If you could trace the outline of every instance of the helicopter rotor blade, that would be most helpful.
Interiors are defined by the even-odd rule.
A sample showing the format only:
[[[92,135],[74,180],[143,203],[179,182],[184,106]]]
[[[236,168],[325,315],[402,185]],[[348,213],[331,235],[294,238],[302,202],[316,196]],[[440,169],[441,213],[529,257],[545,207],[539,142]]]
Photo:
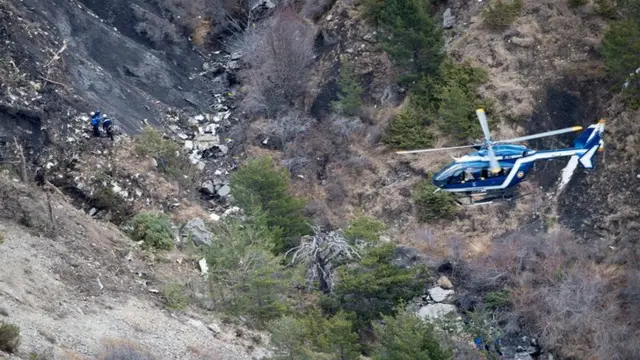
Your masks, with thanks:
[[[562,129],[545,132],[516,138],[501,140],[495,141],[494,144],[503,143],[511,143],[520,142],[528,140],[551,136],[572,132],[580,131],[584,128],[581,126],[573,126],[573,127]]]
[[[491,135],[488,126],[487,118],[484,109],[481,108],[476,110],[476,113],[481,125],[485,138],[486,141],[490,143],[491,141]]]
[[[481,145],[464,145],[466,146],[446,147],[442,148],[424,149],[417,150],[399,151],[395,152],[398,154],[405,154],[420,153],[438,151],[448,150],[457,149],[470,148],[479,146]]]
[[[496,158],[495,153],[491,144],[489,144],[487,148],[487,152],[489,156],[490,165],[490,169],[489,170],[494,173],[495,173],[499,172],[501,168]]]

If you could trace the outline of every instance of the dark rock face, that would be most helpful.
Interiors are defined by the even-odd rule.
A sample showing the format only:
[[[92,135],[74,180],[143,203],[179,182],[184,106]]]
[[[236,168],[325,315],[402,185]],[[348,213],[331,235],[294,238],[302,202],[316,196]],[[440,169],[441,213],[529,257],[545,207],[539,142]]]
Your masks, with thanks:
[[[207,107],[211,97],[210,91],[221,91],[201,77],[191,75],[202,68],[204,58],[192,49],[186,37],[175,43],[152,44],[133,29],[138,22],[133,14],[132,6],[138,6],[146,11],[157,11],[143,0],[127,1],[123,0],[109,1],[85,0],[79,3],[62,0],[27,0],[22,3],[27,9],[23,15],[29,20],[46,26],[55,38],[69,43],[62,55],[70,79],[68,84],[86,101],[86,109],[77,109],[86,112],[98,109],[114,118],[125,133],[133,134],[138,132],[145,118],[152,124],[158,124],[159,113],[158,102],[178,108],[195,108],[194,111],[201,111]],[[35,37],[31,39],[22,39],[21,44],[34,57],[41,62],[47,62],[51,55],[41,52],[41,39]]]

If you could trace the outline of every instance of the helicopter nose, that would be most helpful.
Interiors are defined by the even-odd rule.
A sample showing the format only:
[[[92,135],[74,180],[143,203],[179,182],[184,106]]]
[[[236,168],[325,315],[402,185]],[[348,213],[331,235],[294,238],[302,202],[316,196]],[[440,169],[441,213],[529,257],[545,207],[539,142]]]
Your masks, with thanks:
[[[433,179],[432,182],[433,185],[439,188],[441,188],[445,185],[445,181],[443,180],[437,180]]]

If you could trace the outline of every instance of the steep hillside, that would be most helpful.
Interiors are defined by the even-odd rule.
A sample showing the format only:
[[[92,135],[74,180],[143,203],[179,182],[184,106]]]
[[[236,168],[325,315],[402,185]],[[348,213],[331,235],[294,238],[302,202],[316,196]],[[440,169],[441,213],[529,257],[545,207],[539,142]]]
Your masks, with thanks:
[[[473,341],[501,341],[505,359],[627,359],[637,352],[640,323],[631,318],[638,292],[637,215],[637,93],[622,89],[622,83],[638,85],[629,65],[613,64],[602,49],[607,34],[614,50],[637,44],[610,36],[613,24],[625,24],[639,8],[631,1],[521,1],[331,0],[327,1],[139,0],[132,1],[0,0],[0,42],[6,45],[0,60],[0,193],[8,206],[0,210],[1,256],[10,267],[0,274],[2,304],[10,322],[21,326],[23,343],[17,356],[54,351],[53,359],[99,355],[103,338],[128,338],[167,358],[246,358],[265,355],[266,344],[275,358],[354,359],[364,356],[387,359],[400,349],[414,358],[473,359],[495,357],[495,343],[476,349]],[[606,120],[605,149],[593,170],[569,169],[566,159],[538,162],[514,201],[479,207],[459,207],[429,184],[429,176],[463,152],[398,155],[393,150],[459,145],[477,141],[481,133],[473,110],[486,107],[494,138],[504,138]],[[90,137],[87,112],[97,109],[107,113],[121,130],[114,140]],[[571,146],[575,133],[527,143],[533,150]],[[574,171],[569,183],[559,189],[562,170]],[[417,340],[410,345],[393,343],[398,337]],[[273,337],[263,344],[264,329]],[[184,300],[190,305],[168,310]]]

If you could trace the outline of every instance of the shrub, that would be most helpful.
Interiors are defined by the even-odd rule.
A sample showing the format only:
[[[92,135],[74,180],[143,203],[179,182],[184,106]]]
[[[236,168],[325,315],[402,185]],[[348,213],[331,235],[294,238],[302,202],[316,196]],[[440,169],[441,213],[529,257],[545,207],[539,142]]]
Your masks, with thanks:
[[[305,200],[289,195],[289,188],[290,176],[287,168],[274,166],[272,159],[269,156],[250,160],[247,165],[239,169],[232,175],[231,184],[232,193],[236,203],[248,214],[255,214],[255,208],[264,211],[268,227],[276,234],[274,238],[275,251],[281,253],[286,251],[297,244],[301,236],[312,233],[306,223],[307,219],[303,215],[303,211],[306,204]]]
[[[179,284],[167,284],[163,290],[163,294],[167,303],[168,308],[175,310],[183,310],[189,303],[189,298],[184,292],[184,286]]]
[[[403,70],[401,81],[405,84],[410,84],[417,80],[423,75],[433,75],[438,73],[440,65],[444,57],[443,47],[444,47],[443,33],[441,28],[429,14],[429,2],[425,0],[367,0],[363,2],[365,16],[371,21],[381,27],[385,32],[379,35],[384,51],[388,52],[394,63]]]
[[[5,239],[4,234],[0,233],[0,245],[2,245],[3,244]]]
[[[401,310],[394,316],[385,315],[383,318],[384,324],[378,324],[374,325],[375,330],[378,341],[373,358],[375,360],[413,359],[436,360],[449,360],[453,359],[451,350],[443,348],[439,343],[433,325],[426,322],[421,319],[416,315],[406,310]]]
[[[386,226],[383,222],[371,217],[366,216],[359,212],[350,222],[344,233],[346,239],[350,240],[351,242],[362,241],[373,243],[377,243],[380,239],[381,233],[386,230]]]
[[[640,75],[635,73],[636,69],[640,67],[640,24],[634,20],[630,19],[613,22],[605,34],[601,46],[600,51],[604,58],[606,67],[616,86],[621,86],[625,83],[628,83],[624,92],[635,102],[640,101]]]
[[[586,0],[569,0],[569,6],[570,8],[574,8],[585,5],[586,4]]]
[[[595,0],[596,8],[596,12],[600,15],[604,17],[610,18],[614,18],[616,15],[617,10],[616,6],[616,2],[613,0]]]
[[[121,341],[111,341],[105,345],[105,351],[97,358],[101,360],[154,360],[157,358],[139,346],[139,345],[129,341],[119,340]]]
[[[485,297],[484,300],[486,306],[490,309],[494,310],[508,306],[511,304],[510,297],[510,292],[508,289],[504,289],[500,291],[489,292]]]
[[[383,137],[383,142],[394,149],[403,150],[410,150],[414,149],[427,148],[431,146],[435,136],[429,130],[426,125],[425,115],[420,113],[411,107],[407,107],[400,112],[392,121],[389,125]]]
[[[16,352],[20,344],[20,328],[16,325],[0,321],[0,350],[8,353],[12,353]]]
[[[417,213],[419,220],[425,222],[449,216],[456,212],[457,208],[454,198],[449,192],[443,191],[435,191],[439,189],[431,184],[429,179],[419,181],[416,185],[413,192],[413,197]]]
[[[131,235],[134,241],[143,241],[143,247],[148,249],[153,248],[161,250],[169,250],[173,248],[173,236],[168,217],[163,214],[158,215],[148,212],[144,212],[138,214],[131,219],[129,224],[132,228]]]
[[[507,27],[516,20],[519,16],[523,5],[522,0],[493,0],[484,6],[483,11],[483,17],[485,24],[494,29],[501,29]]]
[[[136,151],[139,155],[146,156],[150,156],[156,159],[159,168],[165,173],[175,177],[182,175],[185,164],[190,164],[189,161],[181,156],[181,148],[177,143],[171,140],[163,138],[163,134],[159,131],[150,126],[145,126],[142,133],[136,140]]]
[[[338,94],[338,100],[332,103],[331,105],[334,111],[338,113],[350,116],[356,115],[362,103],[361,97],[364,91],[355,72],[354,67],[352,62],[345,58],[343,58],[341,62],[340,75],[338,83],[340,87],[340,91]]]

